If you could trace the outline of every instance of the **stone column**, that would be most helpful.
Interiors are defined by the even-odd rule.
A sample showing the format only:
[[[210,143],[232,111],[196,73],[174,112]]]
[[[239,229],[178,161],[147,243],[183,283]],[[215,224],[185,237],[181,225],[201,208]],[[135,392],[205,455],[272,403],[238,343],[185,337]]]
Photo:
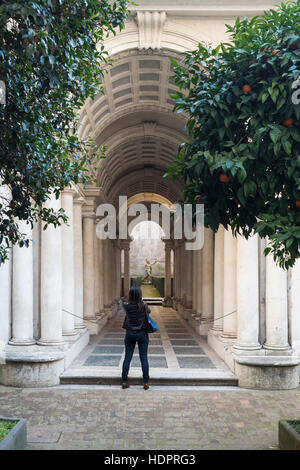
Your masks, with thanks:
[[[214,313],[214,234],[212,230],[204,227],[204,245],[202,251],[202,320],[208,321],[213,319]]]
[[[291,345],[296,354],[300,355],[300,320],[299,316],[300,308],[300,259],[298,259],[295,264],[293,268],[289,269],[288,276],[288,304],[289,316],[290,332],[289,336]]]
[[[175,286],[176,286],[175,290],[175,294],[176,302],[180,302],[180,278],[181,274],[180,265],[180,249],[177,241],[176,240],[175,259],[175,264],[176,268],[175,269]]]
[[[288,323],[287,300],[287,271],[279,267],[275,262],[271,253],[266,258],[266,341],[263,348],[274,351],[283,351],[291,349],[288,343]]]
[[[165,242],[164,240],[165,248],[165,295],[166,301],[170,301],[171,297],[171,257],[172,241],[168,240],[166,240]]]
[[[215,235],[215,239],[214,272],[214,321],[212,329],[215,331],[222,331],[223,329],[224,290],[224,227],[221,225]]]
[[[112,274],[111,272],[113,284],[112,285],[112,290],[111,294],[113,303],[116,299],[117,281],[117,257],[115,241],[111,241],[110,246],[111,244],[111,258],[112,264],[111,262]]]
[[[264,345],[266,338],[266,326],[265,309],[266,301],[265,303],[266,285],[266,257],[264,253],[264,249],[266,248],[266,239],[264,238],[258,237],[259,251],[259,310],[260,314],[259,315],[259,343]]]
[[[124,255],[124,296],[127,297],[130,289],[130,246],[128,241],[125,245],[124,241],[123,243]]]
[[[103,252],[103,266],[104,286],[104,307],[105,309],[109,308],[110,304],[109,303],[109,292],[111,280],[110,281],[109,271],[109,267],[111,262],[109,258],[109,241],[110,240],[107,239],[103,240],[103,242],[104,251]]]
[[[114,261],[112,256],[111,241],[109,238],[107,241],[107,249],[105,259],[105,264],[106,286],[106,305],[105,305],[107,308],[111,306],[113,299],[114,276],[114,269],[113,271]]]
[[[259,335],[259,288],[258,237],[256,233],[247,240],[238,234],[237,243],[237,332],[237,342],[234,347],[241,350],[257,350],[262,348],[258,341]]]
[[[13,270],[12,293],[12,332],[13,336],[9,343],[10,344],[23,346],[35,344],[36,341],[33,338],[33,257],[32,234],[32,229],[30,224],[26,224],[26,221],[20,220],[18,223],[20,232],[26,235],[30,242],[28,247],[20,247],[17,245],[13,245]]]
[[[121,255],[120,242],[118,241],[117,240],[115,244],[116,254],[116,299],[119,300],[121,296]]]
[[[83,283],[84,315],[84,319],[90,319],[95,320],[94,295],[95,262],[94,255],[94,233],[95,229],[94,222],[94,214],[84,214],[83,219]]]
[[[100,313],[104,313],[104,241],[99,239],[97,239],[98,247],[98,255],[99,275],[99,309]]]
[[[177,299],[177,285],[176,287],[177,279],[177,268],[176,251],[176,247],[174,244],[173,253],[174,253],[173,258],[173,300]]]
[[[73,206],[74,190],[66,188],[62,193],[62,206],[68,218],[67,223],[62,225],[62,311],[63,309],[62,318],[62,326],[63,336],[72,337],[79,333],[75,330],[74,303],[74,297],[75,293],[74,284],[75,277],[74,264],[74,227]]]
[[[236,268],[237,242],[236,238],[232,234],[230,226],[229,229],[224,231],[224,299],[223,297],[224,305],[223,311],[224,315],[224,327],[222,337],[225,338],[236,338],[237,330],[237,309],[236,286],[237,281],[236,274]]]
[[[83,198],[79,197],[74,199],[74,280],[74,301],[75,323],[75,329],[85,329],[86,327],[83,321],[83,251],[82,220],[82,206],[84,202]]]
[[[41,235],[41,327],[41,336],[38,342],[39,345],[54,346],[63,344],[62,331],[62,230],[61,226],[56,228],[52,225],[49,225],[46,230],[42,230]],[[48,208],[52,208],[56,213],[61,207],[61,198],[56,199],[54,193],[44,205]]]
[[[95,315],[96,317],[99,313],[100,308],[99,305],[99,301],[100,299],[99,294],[100,276],[99,255],[99,249],[98,238],[96,234],[96,228],[95,226],[94,237],[94,264],[95,268],[94,287],[94,297],[95,295],[94,304]]]
[[[198,260],[198,256],[197,255],[199,250],[195,250],[194,252],[193,250],[193,275],[192,279],[193,289],[193,297],[192,308],[194,313],[197,313],[197,292],[199,287],[198,282],[198,268],[197,264]]]
[[[181,296],[180,294],[181,300],[181,304],[185,305],[186,303],[186,268],[187,270],[186,263],[186,255],[185,257],[186,252],[184,242],[180,245],[180,260],[181,272],[180,270],[181,276],[181,280],[180,284],[181,288]]]
[[[184,250],[185,256],[185,271],[186,279],[185,277],[186,283],[185,282],[186,290],[186,301],[185,305],[187,309],[192,309],[193,295],[193,278],[192,280],[193,272],[193,250]]]
[[[201,318],[202,314],[202,281],[203,283],[202,275],[202,271],[203,265],[202,261],[203,255],[203,249],[197,251],[197,289],[196,300],[197,310],[196,312]]]

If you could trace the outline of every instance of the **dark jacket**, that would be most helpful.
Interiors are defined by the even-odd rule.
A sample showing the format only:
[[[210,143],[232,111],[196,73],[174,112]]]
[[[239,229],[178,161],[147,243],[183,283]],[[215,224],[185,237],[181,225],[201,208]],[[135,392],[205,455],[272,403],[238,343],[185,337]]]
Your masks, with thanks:
[[[129,331],[139,332],[145,330],[143,331],[147,331],[148,327],[148,323],[147,316],[145,308],[145,304],[143,302],[143,308],[140,312],[138,309],[138,305],[134,303],[123,302],[123,307],[126,313],[122,328],[123,328]],[[148,306],[148,313],[150,313],[150,309]]]

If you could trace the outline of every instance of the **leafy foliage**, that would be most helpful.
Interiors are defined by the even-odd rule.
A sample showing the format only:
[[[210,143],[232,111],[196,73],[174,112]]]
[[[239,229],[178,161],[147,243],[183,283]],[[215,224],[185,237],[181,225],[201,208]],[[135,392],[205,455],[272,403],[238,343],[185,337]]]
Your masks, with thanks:
[[[2,0],[0,6],[0,78],[6,85],[6,105],[0,105],[0,181],[3,189],[9,187],[10,193],[9,197],[0,196],[0,265],[7,257],[7,250],[11,243],[28,244],[28,240],[20,233],[17,220],[27,220],[31,224],[39,217],[47,224],[59,225],[67,219],[63,211],[55,212],[42,206],[53,190],[58,198],[60,191],[71,183],[88,183],[90,176],[89,169],[96,159],[103,156],[102,150],[97,153],[93,142],[88,139],[83,140],[78,138],[78,111],[88,97],[94,98],[96,94],[102,92],[103,72],[101,65],[110,63],[102,42],[109,33],[115,34],[115,28],[122,28],[127,14],[128,0],[34,0],[20,1]]]
[[[280,8],[265,12],[263,17],[237,19],[234,26],[227,25],[228,32],[231,36],[231,42],[212,48],[199,44],[198,49],[184,53],[182,64],[173,60],[175,81],[182,91],[170,96],[176,100],[175,110],[188,113],[189,119],[187,124],[190,140],[181,146],[175,160],[165,176],[183,178],[185,182],[185,202],[203,202],[205,206],[205,225],[216,231],[221,223],[226,229],[230,225],[234,234],[241,233],[247,238],[254,231],[270,240],[265,254],[271,251],[281,267],[289,268],[299,256],[300,224],[300,94],[296,80],[300,78],[300,1],[280,4]]]

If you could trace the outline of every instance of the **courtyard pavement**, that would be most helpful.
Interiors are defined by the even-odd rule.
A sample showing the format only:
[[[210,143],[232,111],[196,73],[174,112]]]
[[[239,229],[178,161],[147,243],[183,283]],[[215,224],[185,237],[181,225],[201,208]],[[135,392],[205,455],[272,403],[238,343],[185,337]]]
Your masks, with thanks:
[[[145,392],[139,385],[123,391],[119,387],[75,386],[60,386],[55,388],[41,389],[17,389],[0,387],[0,415],[28,418],[28,449],[53,449],[158,450],[197,450],[206,449],[215,450],[272,449],[278,445],[278,420],[283,418],[294,419],[300,417],[300,389],[291,391],[251,391],[230,387],[214,387],[210,388],[184,387],[167,388],[156,386]]]

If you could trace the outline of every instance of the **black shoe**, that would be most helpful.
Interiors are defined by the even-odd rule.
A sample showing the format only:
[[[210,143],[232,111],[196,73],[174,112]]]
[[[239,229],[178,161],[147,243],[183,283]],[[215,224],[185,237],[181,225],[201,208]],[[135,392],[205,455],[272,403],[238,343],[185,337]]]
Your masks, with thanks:
[[[126,389],[130,387],[128,383],[129,382],[125,382],[123,383],[122,384],[122,389]]]
[[[149,388],[149,384],[144,383],[144,390],[148,390]]]

